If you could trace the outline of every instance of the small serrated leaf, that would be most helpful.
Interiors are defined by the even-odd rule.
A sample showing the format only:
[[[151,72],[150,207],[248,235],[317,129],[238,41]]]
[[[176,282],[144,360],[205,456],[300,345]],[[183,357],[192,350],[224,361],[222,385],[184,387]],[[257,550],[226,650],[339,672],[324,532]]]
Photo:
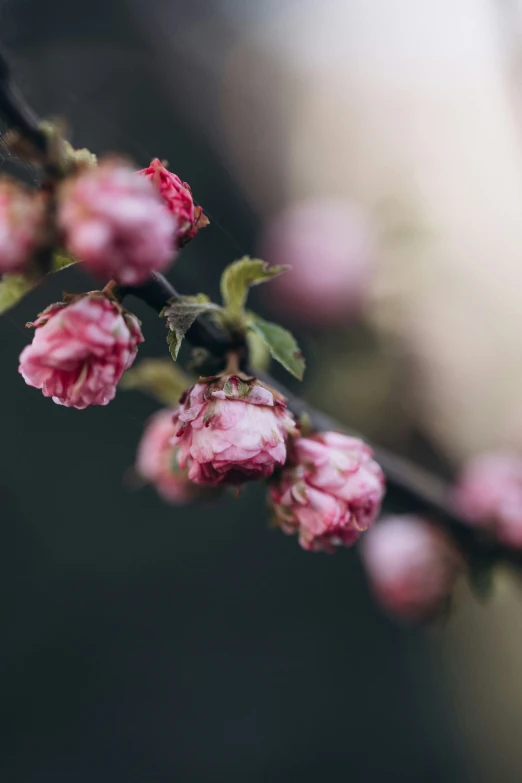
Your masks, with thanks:
[[[41,282],[45,278],[34,272],[25,275],[13,274],[5,274],[0,281],[0,314],[5,312],[15,305],[28,293]],[[64,254],[55,253],[53,256],[50,274],[60,271],[77,262],[70,257]]]
[[[176,361],[181,344],[186,333],[198,316],[206,312],[219,311],[221,308],[217,305],[209,301],[208,297],[202,293],[194,296],[188,296],[180,297],[171,302],[167,307],[162,310],[161,316],[165,318],[169,331],[167,341],[172,358]]]
[[[288,270],[289,266],[275,266],[271,267],[261,260],[245,256],[226,267],[222,275],[220,286],[224,305],[230,318],[235,319],[242,317],[248,293],[248,289],[252,286],[267,281]]]
[[[302,380],[305,368],[305,360],[294,337],[289,331],[278,325],[264,320],[257,316],[253,316],[248,324],[248,328],[261,337],[261,338],[268,348],[273,358],[281,364],[289,372],[298,379]]]

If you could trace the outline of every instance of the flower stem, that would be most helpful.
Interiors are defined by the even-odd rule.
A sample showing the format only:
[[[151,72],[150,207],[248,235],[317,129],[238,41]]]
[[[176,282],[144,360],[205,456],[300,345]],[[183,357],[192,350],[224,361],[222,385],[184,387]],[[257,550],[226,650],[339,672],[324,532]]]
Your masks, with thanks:
[[[102,291],[108,298],[115,299],[119,301],[123,298],[120,291],[120,286],[116,280],[112,279],[105,285]]]
[[[231,374],[238,374],[240,371],[240,359],[239,354],[237,350],[231,350],[227,355],[226,369],[226,373]]]

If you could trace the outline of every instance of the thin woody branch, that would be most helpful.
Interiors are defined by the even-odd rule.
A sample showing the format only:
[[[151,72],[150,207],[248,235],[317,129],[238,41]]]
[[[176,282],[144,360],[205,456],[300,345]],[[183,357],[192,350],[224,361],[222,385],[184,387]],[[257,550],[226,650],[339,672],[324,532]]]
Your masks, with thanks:
[[[0,113],[12,129],[18,131],[25,140],[29,141],[38,152],[45,156],[47,151],[48,143],[46,135],[41,129],[38,117],[27,104],[14,83],[12,79],[10,65],[0,50]]]
[[[145,284],[134,287],[121,288],[119,294],[123,297],[129,294],[141,299],[159,314],[167,304],[179,297],[178,293],[163,275],[155,272]],[[192,345],[206,349],[212,355],[218,358],[224,357],[231,348],[231,343],[225,334],[209,321],[200,318],[195,321],[186,334],[186,338]]]

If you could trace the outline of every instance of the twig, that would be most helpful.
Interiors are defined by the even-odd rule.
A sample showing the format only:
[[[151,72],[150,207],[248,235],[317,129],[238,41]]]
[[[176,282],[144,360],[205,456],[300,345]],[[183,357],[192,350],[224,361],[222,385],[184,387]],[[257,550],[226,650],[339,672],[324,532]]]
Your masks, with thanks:
[[[178,293],[162,274],[153,273],[149,281],[140,286],[123,288],[119,292],[122,298],[130,294],[142,300],[159,313],[171,301],[179,297]],[[231,345],[225,334],[209,321],[199,318],[194,323],[187,332],[186,337],[194,346],[205,348],[212,356],[219,358],[224,357]]]
[[[48,143],[46,135],[40,128],[39,119],[25,101],[12,80],[10,67],[6,58],[0,50],[0,112],[12,129],[17,130],[25,140],[29,141],[37,151],[43,155],[47,154]]]

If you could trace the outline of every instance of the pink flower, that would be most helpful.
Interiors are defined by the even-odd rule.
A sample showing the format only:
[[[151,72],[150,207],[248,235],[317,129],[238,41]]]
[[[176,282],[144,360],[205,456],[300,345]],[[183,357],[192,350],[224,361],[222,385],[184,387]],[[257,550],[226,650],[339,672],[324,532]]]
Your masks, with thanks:
[[[367,529],[377,517],[385,489],[385,482],[382,470],[372,457],[373,451],[359,439],[334,432],[327,432],[307,437],[298,438],[294,443],[289,463],[275,480],[270,489],[276,524],[287,534],[298,533],[301,546],[307,550],[333,552],[336,546],[351,546],[362,532]]]
[[[260,384],[254,379],[239,374],[219,376],[207,382],[199,382],[187,394],[174,416],[177,433],[171,444],[178,447],[181,468],[188,467],[188,476],[194,483],[211,485],[226,484],[237,485],[246,481],[270,476],[276,466],[284,464],[286,457],[286,439],[288,434],[295,431],[295,424],[283,401],[276,393]]]
[[[198,487],[188,479],[187,470],[179,468],[178,454],[179,448],[170,445],[175,433],[172,410],[164,409],[155,414],[149,421],[139,446],[136,464],[137,473],[145,480],[153,484],[161,497],[168,502],[179,504],[189,502],[197,493]]]
[[[464,467],[456,487],[454,497],[457,507],[470,525],[491,529],[503,543],[516,548],[522,548],[522,457],[516,453],[500,451],[485,453],[473,459]]]
[[[459,574],[463,568],[462,558],[452,543],[444,533],[423,519],[412,516],[391,516],[377,524],[364,538],[362,544],[362,557],[373,592],[381,605],[392,614],[410,621],[429,619],[443,609]]]
[[[42,390],[45,397],[51,397],[55,403],[83,410],[90,405],[107,405],[115,396],[116,386],[125,370],[133,364],[137,351],[137,345],[144,341],[137,318],[126,311],[116,302],[101,292],[94,292],[90,294],[70,297],[71,303],[56,303],[46,309],[31,326],[37,327],[33,342],[21,352],[19,370],[27,384]]]
[[[43,226],[44,212],[44,205],[42,200],[37,194],[33,194],[9,180],[1,180],[0,185],[0,274],[22,272],[39,241]]]
[[[295,204],[278,214],[268,226],[262,244],[261,256],[271,264],[286,264],[292,266],[290,271],[274,279],[266,293],[268,304],[279,312],[284,312],[286,317],[306,325],[327,326],[346,322],[359,315],[367,301],[372,281],[376,251],[376,241],[368,217],[357,206],[339,199],[315,199]]]
[[[153,186],[144,178],[139,176],[127,165],[118,161],[110,160],[101,163],[97,168],[83,169],[80,173],[64,182],[59,191],[58,224],[64,235],[64,242],[69,252],[84,262],[89,271],[97,276],[113,278],[125,285],[136,285],[145,281],[153,271],[164,271],[174,256],[177,220],[165,207]]]
[[[148,167],[137,172],[148,178],[156,186],[170,211],[176,218],[178,222],[177,235],[178,242],[181,246],[194,237],[198,230],[209,224],[208,220],[202,211],[201,207],[195,206],[189,184],[184,183],[177,175],[171,172],[156,157]]]

